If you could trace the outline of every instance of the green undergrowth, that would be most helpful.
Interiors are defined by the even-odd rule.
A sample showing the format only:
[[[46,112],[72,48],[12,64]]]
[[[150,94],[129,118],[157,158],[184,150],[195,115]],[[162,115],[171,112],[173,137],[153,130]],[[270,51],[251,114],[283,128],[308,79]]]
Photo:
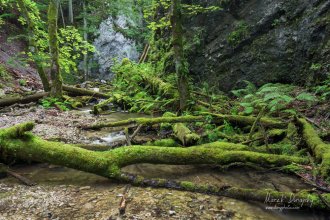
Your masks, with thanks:
[[[268,113],[274,116],[297,115],[299,109],[303,109],[310,108],[316,104],[321,100],[321,97],[314,93],[309,92],[305,89],[300,88],[296,86],[286,84],[282,84],[276,83],[277,84],[270,83],[266,84],[259,88],[258,88],[253,84],[245,80],[246,87],[242,89],[234,90],[232,92],[238,99],[236,107],[237,108],[233,108],[234,113],[247,115],[256,114],[265,106]]]
[[[177,93],[172,85],[175,85],[175,77],[171,75],[164,77],[159,76],[155,70],[155,68],[152,64],[148,63],[136,64],[127,59],[123,59],[123,61],[114,66],[113,71],[117,74],[113,82],[113,91],[115,102],[131,112],[139,112],[150,113],[159,111],[161,112],[172,108],[174,103],[177,102]]]
[[[63,111],[67,111],[71,109],[72,103],[67,100],[61,100],[57,98],[49,97],[45,98],[40,100],[40,104],[45,108],[48,109],[54,107],[58,108]]]

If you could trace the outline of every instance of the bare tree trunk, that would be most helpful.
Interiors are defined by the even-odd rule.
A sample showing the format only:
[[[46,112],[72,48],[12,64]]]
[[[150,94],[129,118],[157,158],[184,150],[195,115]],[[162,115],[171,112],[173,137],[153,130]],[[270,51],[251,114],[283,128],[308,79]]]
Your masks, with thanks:
[[[29,46],[33,48],[35,56],[33,58],[35,62],[39,76],[41,79],[43,85],[44,91],[49,92],[50,90],[50,86],[49,81],[42,64],[42,60],[40,60],[40,56],[39,51],[37,45],[36,38],[34,32],[36,28],[36,24],[31,20],[30,15],[26,7],[26,5],[25,0],[18,0],[18,4],[20,8],[20,11],[25,19],[27,23],[29,35]]]
[[[48,30],[51,59],[51,67],[50,69],[51,73],[52,85],[51,92],[51,96],[59,98],[62,98],[62,79],[60,71],[59,58],[59,50],[57,37],[58,37],[57,29],[58,7],[58,0],[50,0],[48,14]]]
[[[68,13],[69,20],[69,24],[73,24],[74,20],[73,15],[73,0],[69,0],[68,3],[68,9],[69,15]]]
[[[87,25],[88,27],[87,21],[87,17],[86,19],[87,14],[86,5],[86,1],[84,0],[83,3],[83,23],[84,35],[84,39],[87,43],[88,42],[88,38]],[[84,77],[85,81],[87,81],[88,77],[88,53],[87,51],[84,55],[83,61]]]
[[[174,53],[175,66],[176,70],[179,94],[180,98],[180,111],[184,111],[187,107],[187,103],[190,97],[189,90],[189,86],[188,67],[184,57],[183,42],[183,36],[182,38],[183,32],[182,25],[181,0],[172,0],[172,13],[171,17],[172,31],[172,41]]]
[[[64,29],[66,27],[64,15],[62,6],[60,0],[59,2],[59,6],[61,14],[62,22]]]

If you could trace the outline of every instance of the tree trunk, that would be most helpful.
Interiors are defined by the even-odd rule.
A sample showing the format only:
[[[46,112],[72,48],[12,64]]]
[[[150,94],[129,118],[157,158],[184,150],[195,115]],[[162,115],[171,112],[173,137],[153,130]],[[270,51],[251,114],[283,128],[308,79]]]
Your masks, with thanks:
[[[83,33],[84,39],[87,43],[88,41],[88,34],[87,30],[88,26],[87,21],[87,17],[86,2],[87,1],[83,0]],[[85,81],[87,81],[88,77],[88,53],[87,51],[84,55],[83,59],[83,63],[84,77]]]
[[[73,12],[73,0],[68,0],[68,10],[69,24],[70,24],[72,25],[74,21]]]
[[[187,63],[184,57],[183,42],[183,32],[182,23],[181,0],[172,0],[172,13],[171,17],[172,33],[172,41],[174,53],[175,66],[177,77],[178,88],[180,99],[180,112],[186,110],[188,101],[190,98],[189,89],[189,85],[188,68]]]
[[[45,162],[68,167],[97,174],[105,177],[130,183],[139,186],[145,186],[162,187],[195,192],[207,193],[239,199],[259,201],[265,202],[268,196],[271,198],[287,198],[282,202],[285,204],[296,205],[290,198],[297,198],[298,203],[305,207],[329,210],[329,208],[326,204],[330,202],[330,194],[325,193],[320,196],[316,193],[308,193],[305,191],[296,194],[277,192],[271,190],[249,189],[243,189],[229,186],[219,187],[207,185],[198,185],[191,182],[181,181],[183,182],[159,179],[147,179],[129,174],[122,173],[121,168],[133,164],[143,163],[185,165],[194,164],[228,165],[236,162],[260,164],[264,167],[292,165],[292,163],[305,164],[309,163],[308,159],[298,157],[268,154],[260,153],[249,151],[247,146],[220,142],[187,148],[169,147],[141,146],[132,146],[119,148],[105,152],[95,152],[83,149],[76,146],[54,142],[45,141],[27,132],[33,129],[34,123],[27,123],[4,129],[0,129],[0,139],[1,153],[0,157],[14,156],[18,159],[32,161]]]
[[[24,17],[27,23],[28,28],[29,40],[29,46],[33,48],[34,51],[30,51],[34,53],[34,54],[33,58],[35,62],[38,74],[41,79],[45,93],[50,91],[50,86],[48,78],[43,66],[41,58],[40,59],[41,55],[39,52],[38,47],[36,40],[35,34],[34,33],[37,29],[36,25],[31,18],[26,6],[25,0],[18,0],[18,4],[23,17]]]
[[[57,30],[58,8],[58,0],[50,0],[48,14],[48,30],[49,40],[51,59],[51,65],[50,70],[52,82],[51,92],[51,96],[58,98],[62,98],[62,79],[60,70],[59,59],[58,35]]]

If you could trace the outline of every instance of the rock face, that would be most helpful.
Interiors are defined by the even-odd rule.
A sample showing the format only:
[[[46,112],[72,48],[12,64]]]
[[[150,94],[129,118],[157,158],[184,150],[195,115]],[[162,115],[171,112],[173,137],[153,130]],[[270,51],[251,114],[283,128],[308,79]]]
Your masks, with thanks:
[[[122,15],[115,18],[111,17],[101,23],[99,29],[99,35],[94,42],[94,45],[96,49],[95,58],[99,65],[99,71],[100,75],[97,77],[104,79],[110,79],[113,77],[113,73],[111,72],[111,68],[114,64],[116,59],[119,63],[124,58],[128,58],[135,61],[139,59],[139,53],[137,50],[136,42],[134,40],[130,39],[123,34],[119,29],[125,29],[129,28],[129,25],[135,25],[126,17]]]
[[[220,89],[227,91],[241,86],[244,79],[259,85],[269,82],[275,82],[305,84],[316,82],[330,74],[330,44],[329,40],[330,34],[330,0],[232,0],[222,2],[224,10],[200,15],[187,19],[186,29],[188,33],[193,32],[198,28],[203,31],[198,32],[200,37],[198,43],[191,46],[192,50],[189,54],[189,59],[191,73],[204,81],[206,80]],[[218,0],[197,0],[185,2],[205,5],[220,5]]]

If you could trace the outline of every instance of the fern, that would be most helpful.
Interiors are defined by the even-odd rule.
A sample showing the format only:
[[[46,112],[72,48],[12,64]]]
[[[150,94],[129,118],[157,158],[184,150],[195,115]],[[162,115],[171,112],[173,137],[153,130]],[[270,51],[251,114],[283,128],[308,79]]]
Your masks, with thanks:
[[[313,95],[309,93],[305,92],[304,92],[300,94],[295,98],[300,101],[315,102],[319,100]]]
[[[238,98],[243,97],[249,94],[252,94],[256,92],[256,86],[252,83],[248,81],[245,80],[243,81],[246,85],[247,86],[243,89],[233,90],[231,91],[233,95],[234,94],[237,98],[238,96]]]

